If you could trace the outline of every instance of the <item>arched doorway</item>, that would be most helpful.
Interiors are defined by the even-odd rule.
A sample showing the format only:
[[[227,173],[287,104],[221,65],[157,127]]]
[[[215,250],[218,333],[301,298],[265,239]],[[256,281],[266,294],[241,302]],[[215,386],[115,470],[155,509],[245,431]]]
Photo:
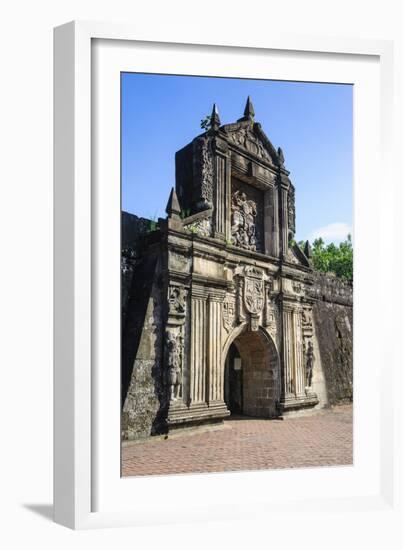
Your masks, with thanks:
[[[272,418],[279,415],[280,386],[279,365],[278,353],[270,336],[262,330],[243,332],[235,338],[228,348],[225,361],[224,392],[224,399],[231,414],[241,414],[249,416]]]

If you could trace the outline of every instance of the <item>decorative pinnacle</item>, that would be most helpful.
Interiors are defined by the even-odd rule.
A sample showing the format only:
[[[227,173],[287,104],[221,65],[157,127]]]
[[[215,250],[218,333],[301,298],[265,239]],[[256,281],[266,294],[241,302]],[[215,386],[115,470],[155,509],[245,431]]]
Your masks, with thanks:
[[[219,126],[220,128],[221,123],[218,111],[218,109],[215,103],[214,102],[210,120],[211,128],[214,130],[218,130]]]
[[[248,96],[246,104],[244,111],[244,117],[249,119],[252,120],[254,119],[255,113],[253,105],[249,95]]]
[[[309,241],[307,240],[304,247],[304,253],[305,255],[309,260],[312,256],[312,250]]]
[[[279,147],[277,151],[278,157],[278,158],[280,165],[284,165],[284,160],[285,162],[284,155],[284,154],[281,148]]]
[[[171,191],[166,208],[166,212],[169,218],[176,217],[180,217],[181,211],[178,198],[174,187],[172,187]]]

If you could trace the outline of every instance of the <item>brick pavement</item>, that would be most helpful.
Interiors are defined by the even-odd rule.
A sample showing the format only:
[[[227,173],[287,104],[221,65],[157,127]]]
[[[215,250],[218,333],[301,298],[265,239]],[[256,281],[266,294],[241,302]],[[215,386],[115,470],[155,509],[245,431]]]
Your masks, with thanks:
[[[342,405],[333,408],[313,412],[308,415],[280,420],[270,420],[241,417],[229,419],[219,426],[175,433],[167,438],[155,437],[139,442],[129,442],[122,447],[122,476],[210,472],[327,466],[352,464],[352,443],[353,439],[352,412],[352,405]]]

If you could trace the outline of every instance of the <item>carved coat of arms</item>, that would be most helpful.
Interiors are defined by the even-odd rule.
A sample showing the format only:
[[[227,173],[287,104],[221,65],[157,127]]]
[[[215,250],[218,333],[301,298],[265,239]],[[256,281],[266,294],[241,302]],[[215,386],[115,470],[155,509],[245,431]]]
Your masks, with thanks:
[[[245,277],[244,298],[246,308],[250,313],[254,314],[258,314],[262,311],[264,304],[264,281],[256,278]]]

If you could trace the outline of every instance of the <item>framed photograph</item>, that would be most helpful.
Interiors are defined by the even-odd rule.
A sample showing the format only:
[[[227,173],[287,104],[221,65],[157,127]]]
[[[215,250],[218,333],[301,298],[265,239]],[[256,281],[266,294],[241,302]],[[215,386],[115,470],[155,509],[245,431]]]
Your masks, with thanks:
[[[76,528],[263,517],[286,507],[290,514],[303,504],[305,510],[381,510],[393,505],[393,433],[388,418],[394,413],[390,389],[394,359],[385,321],[391,275],[381,269],[384,255],[392,254],[388,211],[394,188],[379,189],[390,161],[392,106],[392,44],[388,42],[272,35],[254,43],[189,44],[186,40],[143,36],[128,26],[73,22],[55,29],[55,521]]]

